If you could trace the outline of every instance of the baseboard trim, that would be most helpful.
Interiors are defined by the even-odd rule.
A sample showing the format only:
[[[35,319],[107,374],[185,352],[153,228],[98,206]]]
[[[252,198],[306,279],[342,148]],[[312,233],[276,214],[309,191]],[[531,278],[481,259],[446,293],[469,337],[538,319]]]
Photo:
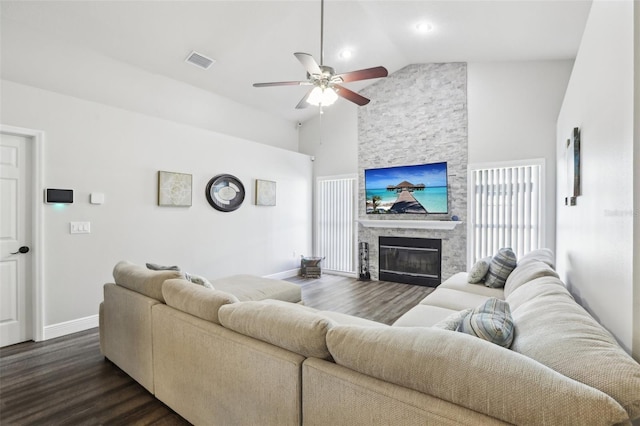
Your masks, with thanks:
[[[277,273],[264,276],[264,278],[279,279],[284,279],[293,277],[298,276],[300,271],[299,268],[295,268],[297,269],[293,269]]]
[[[99,315],[94,315],[47,326],[44,327],[43,340],[51,339],[82,331],[89,329],[94,328],[99,326]]]

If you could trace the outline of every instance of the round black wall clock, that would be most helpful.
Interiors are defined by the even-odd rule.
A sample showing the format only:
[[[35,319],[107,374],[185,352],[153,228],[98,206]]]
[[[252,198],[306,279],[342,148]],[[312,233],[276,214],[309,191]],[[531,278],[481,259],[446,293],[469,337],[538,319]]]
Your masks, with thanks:
[[[214,177],[208,182],[206,189],[206,196],[207,200],[211,206],[220,211],[227,212],[233,211],[240,207],[243,202],[245,195],[245,190],[243,185],[239,179],[232,175],[226,174],[222,174]]]

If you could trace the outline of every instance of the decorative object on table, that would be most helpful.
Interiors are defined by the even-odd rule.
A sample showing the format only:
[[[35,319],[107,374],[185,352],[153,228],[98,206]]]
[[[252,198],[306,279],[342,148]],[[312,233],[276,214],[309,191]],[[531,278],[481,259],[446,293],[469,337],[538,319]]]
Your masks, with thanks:
[[[238,178],[229,174],[221,174],[212,178],[208,183],[206,187],[206,197],[209,204],[217,210],[224,212],[230,212],[235,210],[240,207],[244,200],[245,194],[244,186]]]
[[[301,256],[301,276],[307,278],[317,278],[321,277],[321,269],[320,262],[325,258],[321,257],[309,257]]]
[[[158,206],[166,206],[189,207],[192,205],[192,175],[190,174],[179,173],[164,171],[158,171]]]
[[[256,188],[255,201],[256,205],[267,206],[276,206],[276,182],[272,181],[256,179]]]
[[[575,127],[572,132],[571,136],[566,140],[565,160],[567,175],[567,195],[565,198],[565,205],[572,206],[576,205],[577,196],[580,195],[581,186],[580,177],[580,131],[578,127]]]
[[[359,274],[358,281],[369,281],[371,278],[369,270],[369,247],[368,242],[359,242]]]

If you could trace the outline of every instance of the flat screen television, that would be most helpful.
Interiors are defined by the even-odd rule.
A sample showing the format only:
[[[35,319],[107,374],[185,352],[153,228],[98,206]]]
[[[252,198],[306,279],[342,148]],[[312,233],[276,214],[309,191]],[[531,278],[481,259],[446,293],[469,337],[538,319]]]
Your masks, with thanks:
[[[427,164],[369,169],[365,169],[364,174],[365,180],[366,214],[448,214],[447,162],[440,162]]]

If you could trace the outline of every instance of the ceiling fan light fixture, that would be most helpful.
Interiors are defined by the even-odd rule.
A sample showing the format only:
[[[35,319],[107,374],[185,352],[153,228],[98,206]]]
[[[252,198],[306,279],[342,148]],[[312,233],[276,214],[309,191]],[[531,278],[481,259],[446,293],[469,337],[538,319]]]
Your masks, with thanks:
[[[338,96],[333,88],[325,88],[317,86],[311,92],[307,98],[307,103],[316,106],[328,106],[333,104],[338,98]]]

